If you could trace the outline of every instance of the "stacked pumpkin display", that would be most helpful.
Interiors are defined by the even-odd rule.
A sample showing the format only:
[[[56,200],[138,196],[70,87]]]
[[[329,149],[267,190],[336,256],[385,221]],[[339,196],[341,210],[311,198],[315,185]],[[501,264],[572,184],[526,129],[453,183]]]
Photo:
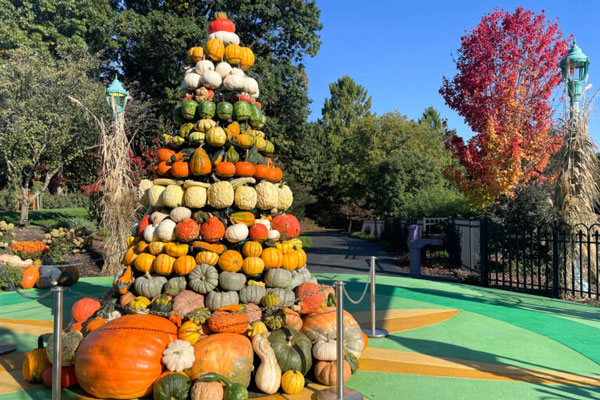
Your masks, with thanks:
[[[300,227],[296,217],[284,212],[292,205],[293,193],[282,181],[282,170],[273,165],[274,146],[261,130],[267,121],[258,99],[258,82],[245,74],[255,60],[250,48],[240,47],[234,24],[222,13],[208,27],[210,34],[205,46],[191,48],[187,56],[193,65],[187,69],[182,86],[182,99],[173,112],[174,130],[163,136],[164,148],[159,149],[154,181],[142,181],[139,188],[140,202],[149,209],[135,228],[122,261],[124,268],[114,278],[113,297],[102,304],[84,298],[74,306],[72,330],[81,330],[80,342],[73,356],[77,380],[85,391],[101,398],[130,399],[154,393],[154,399],[247,399],[247,386],[253,381],[257,390],[270,394],[282,390],[288,394],[298,393],[305,385],[304,376],[311,371],[320,383],[334,386],[336,378],[336,326],[335,299],[332,288],[319,284],[306,267],[306,255],[298,238]],[[357,369],[360,355],[366,345],[365,337],[351,314],[344,313],[345,379]]]

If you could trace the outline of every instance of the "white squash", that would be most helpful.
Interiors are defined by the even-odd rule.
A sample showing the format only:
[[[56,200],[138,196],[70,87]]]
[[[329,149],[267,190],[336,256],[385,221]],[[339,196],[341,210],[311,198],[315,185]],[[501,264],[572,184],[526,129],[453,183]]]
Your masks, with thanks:
[[[171,241],[175,240],[175,235],[174,231],[176,226],[176,222],[170,219],[165,219],[160,223],[156,229],[156,233],[159,240],[166,241]]]
[[[194,72],[199,75],[202,75],[204,72],[209,71],[214,71],[215,67],[211,60],[202,60],[197,62],[194,68]]]
[[[213,39],[217,39],[221,40],[224,44],[226,46],[230,44],[234,44],[239,45],[240,41],[239,36],[233,32],[223,31],[217,31],[219,32],[214,32],[210,34],[208,38],[209,40]]]
[[[277,392],[280,386],[282,373],[280,367],[277,362],[275,354],[268,340],[269,332],[264,332],[264,333],[257,335],[252,338],[252,345],[254,350],[261,360],[261,362],[255,374],[255,382],[258,389],[267,394],[273,394]]]
[[[337,358],[337,340],[319,340],[313,345],[312,352],[314,358],[318,360],[325,361],[335,361]]]
[[[169,344],[164,351],[162,359],[163,362],[169,371],[180,372],[186,369],[191,368],[195,360],[194,349],[188,341],[177,339]]]
[[[152,225],[148,225],[144,230],[142,235],[144,239],[147,243],[149,243],[153,241],[158,240],[156,229],[157,228]]]
[[[155,208],[164,206],[164,204],[162,200],[162,193],[166,190],[166,186],[157,185],[153,185],[153,186],[150,190],[148,195],[149,205]]]
[[[173,209],[172,209],[170,213],[170,217],[175,223],[191,218],[192,213],[190,209],[186,207],[177,207]],[[184,195],[184,200],[185,198],[185,193]]]
[[[184,202],[187,207],[192,208],[202,208],[206,205],[207,197],[207,192],[205,187],[192,186],[187,188],[184,195]]]
[[[221,86],[222,80],[221,76],[216,71],[212,70],[208,71],[205,71],[202,75],[202,83],[206,88],[211,89],[215,89]]]
[[[250,96],[257,97],[258,95],[258,91],[259,89],[257,81],[255,79],[248,77],[246,77],[244,83],[244,91],[248,93]]]
[[[231,73],[233,75],[238,75],[244,77],[246,76],[244,71],[238,68],[232,68]]]
[[[226,229],[225,236],[226,240],[232,243],[237,243],[248,238],[249,232],[248,226],[242,223],[238,223],[230,226]]]
[[[215,70],[223,79],[228,75],[229,75],[232,69],[231,65],[226,62],[221,62],[216,66]]]
[[[184,80],[184,82],[186,89],[190,90],[194,90],[201,86],[201,75],[198,74],[194,72],[191,73],[187,74],[186,73]]]
[[[166,218],[169,217],[169,214],[164,213],[160,211],[156,211],[152,213],[150,217],[150,221],[152,222],[152,225],[157,226]]]
[[[285,185],[281,185],[278,192],[278,203],[277,208],[282,211],[285,211],[286,209],[290,208],[293,202],[293,194],[289,186]]]
[[[223,86],[226,90],[233,91],[239,91],[243,90],[245,81],[245,78],[242,76],[234,74],[229,74],[224,78],[223,82]]]
[[[280,240],[280,232],[276,230],[269,230],[268,233],[268,239],[276,242]]]

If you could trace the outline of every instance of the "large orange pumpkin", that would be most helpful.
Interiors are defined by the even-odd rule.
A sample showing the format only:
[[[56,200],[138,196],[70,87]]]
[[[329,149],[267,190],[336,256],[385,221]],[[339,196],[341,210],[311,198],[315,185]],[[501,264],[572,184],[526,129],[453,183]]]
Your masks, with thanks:
[[[194,345],[195,359],[193,366],[185,371],[190,378],[194,380],[207,373],[214,372],[222,375],[234,382],[245,386],[249,386],[253,365],[254,355],[251,343],[249,339],[242,335],[230,333],[216,333],[200,340]]]
[[[167,319],[153,315],[133,314],[116,319],[100,327],[88,335],[78,348],[75,363],[75,371],[79,385],[88,393],[101,398],[128,399],[147,396],[152,393],[152,385],[162,373],[163,367],[161,363],[162,355],[168,344],[177,339],[177,327]]]
[[[27,268],[26,268],[23,274],[23,277],[21,283],[21,287],[25,289],[30,289],[34,287],[39,277],[39,267],[35,266],[31,266]]]
[[[71,312],[73,320],[80,322],[86,321],[90,317],[99,309],[100,309],[101,305],[99,301],[95,299],[86,297],[81,299],[73,304]]]

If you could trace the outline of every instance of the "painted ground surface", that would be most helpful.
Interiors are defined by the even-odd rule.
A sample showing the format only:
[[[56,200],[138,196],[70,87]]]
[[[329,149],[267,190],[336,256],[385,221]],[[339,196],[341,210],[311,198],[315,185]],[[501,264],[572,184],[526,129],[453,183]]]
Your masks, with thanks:
[[[357,389],[370,399],[520,399],[600,399],[600,309],[556,300],[484,288],[416,279],[382,276],[378,280],[377,304],[379,325],[392,332],[387,338],[372,339],[361,360],[361,370],[349,379],[347,386]],[[20,298],[16,293],[1,293],[0,298],[0,343],[12,342],[18,345],[18,352],[0,357],[0,400],[37,399],[50,399],[50,390],[25,384],[21,378],[22,353],[36,346],[37,335],[51,331],[52,310],[50,298],[37,302]],[[356,299],[362,292],[364,276],[345,274],[318,274],[319,279],[328,283],[340,279],[346,282],[351,296]],[[75,288],[92,296],[100,296],[111,282],[111,278],[87,278]],[[366,327],[368,318],[368,296],[357,307],[346,301],[346,308]],[[319,387],[312,386],[297,396],[275,396],[270,398],[309,399]],[[76,297],[67,294],[65,310],[69,310]],[[77,394],[69,392],[62,396],[66,399],[79,398]]]

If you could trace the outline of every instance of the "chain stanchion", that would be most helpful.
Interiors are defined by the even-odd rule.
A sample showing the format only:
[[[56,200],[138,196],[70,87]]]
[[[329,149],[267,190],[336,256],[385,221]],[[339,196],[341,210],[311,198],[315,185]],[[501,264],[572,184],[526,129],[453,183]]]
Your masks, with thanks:
[[[344,289],[345,283],[342,281],[335,281],[336,291],[336,322],[337,336],[336,340],[337,360],[337,386],[325,389],[317,393],[317,400],[363,400],[364,396],[359,392],[349,388],[344,388],[344,352],[343,345],[344,341],[343,336],[343,305]]]
[[[370,311],[370,328],[364,328],[363,331],[368,337],[375,338],[380,338],[388,336],[388,331],[384,329],[376,329],[376,284],[375,267],[376,257],[372,256],[370,266],[371,295]]]
[[[61,400],[61,390],[62,348],[62,335],[63,313],[63,300],[64,288],[60,286],[56,286],[50,290],[54,293],[54,333],[53,337],[54,353],[52,371],[52,400]]]

